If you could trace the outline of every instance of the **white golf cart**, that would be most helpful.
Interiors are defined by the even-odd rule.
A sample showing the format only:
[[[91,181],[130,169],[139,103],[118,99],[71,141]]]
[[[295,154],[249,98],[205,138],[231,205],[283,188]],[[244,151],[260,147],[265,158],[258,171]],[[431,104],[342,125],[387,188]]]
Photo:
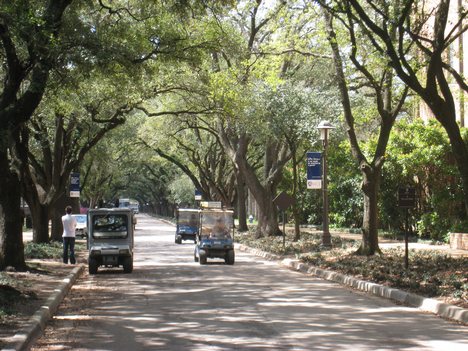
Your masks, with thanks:
[[[117,267],[122,266],[125,273],[131,273],[133,269],[134,226],[135,222],[134,212],[128,208],[103,208],[99,209],[91,209],[88,213],[88,240],[89,256],[88,260],[89,270],[89,274],[96,274],[99,266],[108,267]]]

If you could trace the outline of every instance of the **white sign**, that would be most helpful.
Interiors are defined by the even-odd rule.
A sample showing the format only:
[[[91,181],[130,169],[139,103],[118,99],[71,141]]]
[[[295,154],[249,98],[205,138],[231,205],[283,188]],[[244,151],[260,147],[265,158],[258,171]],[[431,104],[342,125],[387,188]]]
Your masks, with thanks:
[[[322,181],[320,180],[307,180],[307,189],[321,189],[322,187]]]
[[[222,209],[222,202],[218,201],[202,201],[200,204],[201,207],[204,208],[211,208]]]

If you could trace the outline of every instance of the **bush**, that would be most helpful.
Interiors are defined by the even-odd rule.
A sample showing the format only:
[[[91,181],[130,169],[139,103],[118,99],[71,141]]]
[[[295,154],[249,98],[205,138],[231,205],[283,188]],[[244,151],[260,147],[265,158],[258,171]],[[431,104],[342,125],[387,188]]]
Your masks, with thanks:
[[[417,223],[417,227],[419,234],[420,238],[427,238],[436,241],[442,241],[447,242],[448,238],[448,233],[450,230],[450,224],[448,220],[444,218],[441,218],[437,212],[432,212],[428,213],[421,214],[421,219]]]
[[[63,250],[62,249],[62,242],[54,242],[42,244],[37,244],[32,242],[28,242],[25,247],[24,253],[26,259],[58,259],[62,257]]]
[[[63,246],[62,242],[52,241],[53,242],[39,244],[31,242],[27,242],[25,246],[24,253],[26,259],[61,259],[63,254]],[[75,242],[75,254],[86,249],[86,244],[79,242]]]
[[[464,220],[457,223],[452,227],[451,232],[460,233],[468,233],[468,220]]]

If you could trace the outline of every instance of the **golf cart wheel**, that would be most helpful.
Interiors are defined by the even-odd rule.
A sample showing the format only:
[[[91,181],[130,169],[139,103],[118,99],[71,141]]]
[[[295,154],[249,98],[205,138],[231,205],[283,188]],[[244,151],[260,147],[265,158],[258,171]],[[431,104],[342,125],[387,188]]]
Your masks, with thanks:
[[[133,270],[133,261],[132,257],[127,257],[124,259],[123,266],[124,273],[131,273]]]
[[[89,258],[88,266],[89,274],[92,275],[97,273],[98,269],[98,264],[97,260],[93,258]]]
[[[182,242],[182,237],[179,235],[177,235],[175,241],[176,244],[181,244]]]
[[[226,254],[225,263],[231,265],[233,265],[235,261],[235,255],[234,250],[229,250]]]
[[[204,250],[200,250],[199,253],[199,259],[200,265],[203,265],[207,263],[207,255],[205,251]]]

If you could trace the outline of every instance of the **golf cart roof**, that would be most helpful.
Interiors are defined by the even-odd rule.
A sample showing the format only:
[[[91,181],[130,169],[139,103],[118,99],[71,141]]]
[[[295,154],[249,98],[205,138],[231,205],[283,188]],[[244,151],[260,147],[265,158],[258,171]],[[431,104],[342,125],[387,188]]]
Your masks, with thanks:
[[[91,209],[87,212],[90,213],[133,213],[133,210],[129,208],[98,208],[96,209]]]
[[[227,209],[217,209],[209,208],[207,209],[203,209],[201,212],[205,214],[206,213],[218,213],[216,214],[228,213],[233,214],[234,212],[233,210]]]

